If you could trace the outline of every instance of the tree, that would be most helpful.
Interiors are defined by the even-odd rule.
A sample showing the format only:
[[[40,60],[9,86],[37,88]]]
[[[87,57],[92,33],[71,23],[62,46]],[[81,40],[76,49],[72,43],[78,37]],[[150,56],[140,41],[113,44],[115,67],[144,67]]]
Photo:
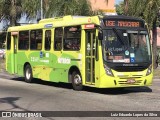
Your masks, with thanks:
[[[127,14],[128,12],[128,4],[129,0],[124,0],[124,13]]]
[[[58,16],[71,15],[82,15],[84,16],[92,14],[91,8],[89,2],[86,0],[80,0],[82,1],[76,0],[58,0],[54,2],[51,2],[51,4],[49,4],[48,10],[46,12],[46,17]],[[52,7],[52,6],[56,6],[57,7]]]
[[[43,14],[44,18],[48,18],[57,16],[72,15],[84,15],[82,16],[91,15],[92,13],[90,3],[89,4],[88,0],[80,0],[82,1],[76,0],[43,0]],[[37,15],[40,16],[40,8],[41,10],[40,5],[41,7],[39,0],[28,0],[28,1],[26,0],[23,4],[24,11],[25,11],[28,17],[36,17]],[[31,3],[33,4],[30,4]]]
[[[9,21],[10,25],[14,25],[12,26],[16,25],[16,21],[20,19],[23,14],[22,10],[22,6],[21,5],[22,1],[20,0],[0,0],[0,7],[1,21],[6,22],[7,22],[7,25]]]
[[[40,18],[40,13],[41,7],[40,0],[4,0],[0,0],[0,8],[1,20],[3,20],[3,22],[10,23],[10,26],[15,26],[22,16],[25,15],[27,16],[27,19],[34,18]],[[43,8],[44,14],[43,16],[47,18],[50,17],[58,16],[71,15],[90,15],[94,12],[91,11],[91,7],[88,1],[89,0],[81,0],[81,2],[78,0],[43,0]]]
[[[123,15],[124,13],[124,2],[122,2],[114,7],[116,7],[116,13],[119,15]]]

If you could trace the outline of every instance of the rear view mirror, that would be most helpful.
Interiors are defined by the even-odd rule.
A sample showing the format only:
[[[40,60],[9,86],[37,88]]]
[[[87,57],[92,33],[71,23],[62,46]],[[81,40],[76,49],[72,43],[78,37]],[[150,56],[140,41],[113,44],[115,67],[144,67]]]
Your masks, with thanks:
[[[101,30],[99,30],[98,34],[98,38],[99,40],[103,40],[103,31]]]

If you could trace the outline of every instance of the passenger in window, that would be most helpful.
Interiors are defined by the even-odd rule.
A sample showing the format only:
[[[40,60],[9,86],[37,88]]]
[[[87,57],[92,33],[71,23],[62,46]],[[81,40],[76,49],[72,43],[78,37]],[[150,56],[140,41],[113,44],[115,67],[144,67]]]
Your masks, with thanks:
[[[61,43],[57,41],[55,41],[55,50],[61,50]]]
[[[28,50],[29,49],[28,46],[29,48],[28,44],[25,44],[25,49]]]
[[[68,42],[65,47],[65,49],[72,49],[72,46],[71,42]]]

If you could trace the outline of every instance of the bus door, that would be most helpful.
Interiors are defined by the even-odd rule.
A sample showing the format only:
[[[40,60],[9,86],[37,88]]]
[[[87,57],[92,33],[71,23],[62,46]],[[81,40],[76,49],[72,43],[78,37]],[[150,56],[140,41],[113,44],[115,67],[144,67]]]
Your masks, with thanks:
[[[44,44],[43,58],[44,61],[43,61],[45,65],[46,66],[51,67],[52,66],[51,59],[52,57],[50,53],[51,51],[51,33],[52,33],[50,29],[46,30],[45,31]]]
[[[40,78],[44,80],[49,80],[50,71],[53,64],[53,62],[51,54],[51,33],[52,33],[50,29],[46,29],[48,30],[45,30],[44,39],[44,50],[40,52],[40,58],[43,64],[42,67],[43,65],[41,73],[41,77]]]
[[[96,35],[96,31],[95,29],[93,30],[87,30],[85,31],[86,35],[86,63],[85,61],[86,65],[85,63],[86,68],[85,66],[86,70],[85,69],[86,73],[85,71],[86,74],[86,84],[95,84],[95,56],[96,42],[95,33]]]
[[[14,73],[17,73],[17,39],[18,39],[17,35],[13,35],[13,63]]]

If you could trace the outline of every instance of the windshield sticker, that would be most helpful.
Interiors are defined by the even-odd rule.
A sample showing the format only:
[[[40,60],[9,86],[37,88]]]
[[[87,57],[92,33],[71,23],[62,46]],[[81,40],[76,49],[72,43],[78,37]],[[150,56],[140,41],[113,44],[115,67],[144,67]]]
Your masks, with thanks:
[[[130,57],[133,58],[135,57],[135,54],[134,53],[130,53]]]
[[[114,59],[117,60],[122,60],[123,58],[123,56],[114,56]]]
[[[135,58],[131,57],[130,60],[131,58],[131,62],[135,62]]]
[[[114,58],[114,56],[108,56],[109,61],[110,60],[113,60]]]
[[[113,62],[124,62],[124,59],[120,60],[113,60]]]
[[[119,52],[123,51],[123,48],[117,48],[113,47],[111,48],[112,47],[108,48],[109,51],[114,52]]]
[[[128,36],[128,34],[127,33],[123,33],[123,36]]]
[[[124,61],[123,56],[114,56],[113,62],[124,62],[125,60]]]
[[[129,51],[127,49],[125,52],[126,57],[127,56],[129,55]]]
[[[127,59],[124,59],[125,64],[126,63],[130,63],[130,59],[129,58],[125,58]]]
[[[109,36],[108,39],[108,41],[112,41],[116,39],[116,37],[114,36]]]

